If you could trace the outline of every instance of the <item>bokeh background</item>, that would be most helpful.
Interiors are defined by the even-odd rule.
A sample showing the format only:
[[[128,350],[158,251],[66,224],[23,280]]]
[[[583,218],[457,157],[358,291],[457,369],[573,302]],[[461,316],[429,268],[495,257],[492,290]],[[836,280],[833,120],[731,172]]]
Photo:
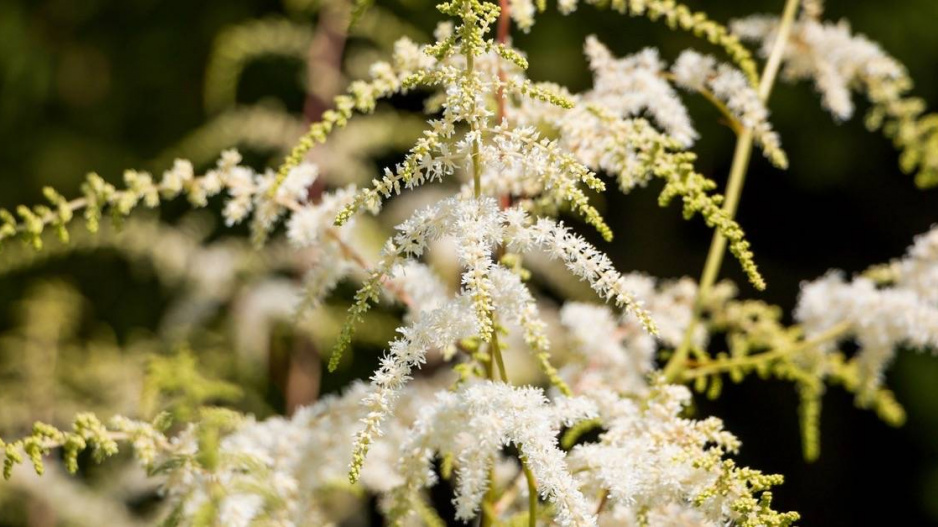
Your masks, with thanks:
[[[227,26],[285,12],[276,0],[0,0],[0,208],[41,201],[41,187],[50,184],[67,196],[75,195],[86,172],[95,171],[114,182],[127,167],[163,170],[156,160],[209,117],[203,106],[205,71],[214,38]],[[897,154],[886,139],[866,131],[860,118],[837,125],[820,109],[811,85],[779,85],[771,100],[772,120],[792,161],[790,170],[781,173],[754,155],[739,214],[770,287],[760,297],[789,309],[794,304],[801,280],[816,277],[835,267],[852,273],[902,254],[913,238],[938,220],[938,190],[921,191],[897,167]],[[889,384],[909,413],[905,427],[890,429],[869,412],[853,408],[852,397],[833,387],[824,398],[821,459],[810,465],[801,460],[795,394],[790,386],[754,380],[728,386],[719,402],[700,402],[699,413],[720,415],[743,442],[741,463],[786,475],[786,483],[774,491],[777,507],[802,512],[804,525],[938,525],[938,358],[903,352],[889,375]],[[590,84],[581,48],[585,35],[596,34],[619,55],[654,45],[667,59],[699,41],[642,19],[630,19],[584,7],[571,18],[549,13],[541,16],[530,34],[514,37],[529,54],[533,79],[556,81],[577,90]],[[141,277],[117,256],[105,254],[61,261],[0,277],[0,316],[5,328],[13,323],[14,303],[37,278],[62,277],[88,298],[96,318],[114,328],[118,340],[134,329],[152,327],[167,302],[155,281]],[[711,235],[700,222],[683,222],[676,210],[659,210],[653,189],[627,196],[610,193],[602,206],[618,237],[608,249],[621,269],[645,271],[661,277],[699,276]],[[871,37],[906,65],[916,82],[916,93],[938,109],[938,3],[933,0],[827,1],[827,18],[848,18],[855,29]],[[301,112],[305,95],[297,82],[301,65],[281,58],[250,64],[238,86],[238,102],[250,105],[268,98],[292,112]],[[714,111],[688,98],[701,135],[699,170],[722,183],[726,179],[734,140],[730,130],[716,125]],[[778,12],[782,0],[754,0],[746,2],[688,0],[688,4],[722,21],[756,12]],[[429,0],[378,2],[428,33],[438,19]],[[723,275],[745,283],[730,260]],[[0,510],[0,526],[18,522]],[[743,286],[744,297],[757,293]]]

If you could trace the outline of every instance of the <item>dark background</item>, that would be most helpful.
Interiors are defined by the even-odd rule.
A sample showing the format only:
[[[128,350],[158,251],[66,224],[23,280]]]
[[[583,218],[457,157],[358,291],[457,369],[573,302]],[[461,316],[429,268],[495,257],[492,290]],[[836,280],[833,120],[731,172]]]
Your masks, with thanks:
[[[0,0],[0,208],[41,201],[41,186],[50,184],[71,197],[87,172],[96,171],[115,182],[124,168],[144,166],[206,119],[202,106],[203,74],[214,35],[231,24],[283,12],[281,4],[271,0]],[[739,215],[769,286],[760,297],[790,310],[797,297],[799,283],[837,267],[851,273],[902,254],[913,238],[938,220],[938,191],[921,191],[897,167],[897,155],[886,138],[866,132],[860,118],[838,125],[821,109],[811,85],[779,85],[771,101],[773,122],[791,159],[791,169],[782,173],[754,154]],[[809,465],[801,460],[794,389],[789,385],[751,381],[727,388],[719,402],[700,402],[700,413],[720,415],[743,442],[740,463],[787,476],[786,483],[775,490],[777,509],[801,511],[804,525],[938,525],[938,359],[903,351],[889,375],[889,383],[909,413],[908,423],[898,430],[885,426],[870,412],[854,409],[851,396],[832,388],[824,399],[821,460]],[[532,78],[559,82],[577,90],[590,85],[580,46],[585,36],[594,32],[619,55],[655,45],[669,59],[691,44],[716,53],[710,46],[642,19],[632,19],[582,6],[572,17],[544,14],[529,35],[516,35],[516,43],[530,54]],[[618,235],[610,250],[620,269],[646,271],[661,277],[699,276],[711,235],[699,221],[683,222],[677,208],[658,209],[653,188],[627,196],[609,193],[604,213]],[[906,64],[917,84],[915,92],[938,108],[938,7],[936,0],[865,1],[828,1],[828,19],[844,18]],[[93,301],[97,315],[118,328],[152,325],[163,301],[153,284],[136,282],[118,260],[105,258],[38,269],[37,275],[68,274]],[[250,66],[239,89],[239,101],[250,103],[272,94],[298,113],[303,95],[295,86],[299,65],[274,61]],[[728,172],[734,138],[729,130],[712,124],[718,116],[703,104],[688,98],[701,137],[699,169],[722,184]],[[782,0],[741,2],[692,0],[687,3],[721,21],[755,12],[779,12]],[[399,0],[384,5],[429,31],[438,17],[428,0]],[[0,300],[5,307],[19,295],[31,275],[19,274],[0,280]],[[728,258],[723,275],[745,284],[734,261]],[[743,284],[743,296],[757,296]],[[859,116],[867,105],[857,100]]]

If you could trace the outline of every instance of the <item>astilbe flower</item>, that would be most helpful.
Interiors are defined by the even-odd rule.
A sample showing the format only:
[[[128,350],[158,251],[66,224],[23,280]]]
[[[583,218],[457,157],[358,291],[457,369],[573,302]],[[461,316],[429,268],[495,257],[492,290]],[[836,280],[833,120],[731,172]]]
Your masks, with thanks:
[[[748,49],[740,43],[739,37],[731,33],[727,27],[708,18],[705,13],[692,11],[689,7],[674,0],[584,0],[582,3],[608,9],[628,16],[648,18],[653,21],[661,21],[671,29],[687,31],[712,43],[723,48],[754,86],[757,78],[756,65]],[[530,16],[534,11],[526,6],[520,19],[512,10],[512,15],[520,27],[526,31],[534,22]],[[564,16],[575,12],[580,4],[579,0],[559,0],[557,4],[558,9]],[[546,8],[542,0],[536,0],[535,5],[540,12]],[[531,0],[524,0],[525,4]]]
[[[654,328],[650,318],[636,302],[627,288],[628,283],[614,268],[609,258],[561,224],[542,217],[532,223],[528,215],[516,207],[501,211],[493,198],[474,199],[456,196],[421,210],[398,227],[398,233],[386,247],[385,264],[390,270],[412,257],[419,257],[431,241],[447,236],[455,238],[460,262],[465,270],[462,276],[462,291],[435,310],[421,312],[411,325],[401,331],[403,336],[393,343],[372,380],[375,390],[362,402],[368,412],[362,431],[356,435],[356,449],[351,472],[352,480],[356,478],[370,444],[380,431],[380,423],[391,412],[397,392],[410,377],[413,368],[422,364],[430,349],[446,349],[454,342],[470,337],[491,335],[495,329],[493,316],[504,312],[505,320],[522,326],[526,340],[549,376],[553,371],[547,360],[547,344],[530,295],[519,281],[504,269],[498,269],[492,259],[493,247],[503,244],[510,251],[521,254],[539,250],[551,258],[563,261],[573,274],[590,284],[599,296],[632,313],[648,331]]]
[[[304,301],[299,310],[303,313],[317,304],[324,298],[345,278],[360,267],[360,263],[351,261],[347,248],[354,245],[354,225],[349,225],[345,228],[335,229],[332,225],[332,221],[339,210],[350,202],[357,191],[353,185],[346,188],[323,194],[316,205],[304,202],[293,210],[286,224],[286,235],[291,244],[298,249],[309,249],[315,252],[314,260],[304,275],[304,284],[303,289]]]
[[[780,139],[768,121],[768,112],[755,90],[740,71],[727,64],[718,64],[715,58],[685,49],[674,63],[671,71],[676,82],[683,87],[705,93],[712,93],[712,97],[724,104],[727,111],[742,124],[744,128],[751,131],[755,140],[762,148],[766,156],[772,163],[781,168],[787,168],[788,163],[787,156],[781,148]]]
[[[933,227],[929,232],[917,236],[914,243],[909,249],[905,257],[889,266],[895,274],[895,280],[898,287],[913,290],[927,303],[938,305],[938,227]]]
[[[439,276],[427,265],[412,260],[408,260],[394,267],[391,273],[391,281],[399,286],[400,290],[409,298],[408,308],[405,319],[416,320],[424,313],[441,306],[450,300],[450,292],[442,282]]]
[[[536,12],[543,11],[546,5],[546,0],[509,0],[509,11],[512,19],[520,30],[526,33],[529,32],[534,23],[534,17]]]
[[[355,197],[357,191],[353,185],[331,192],[324,192],[316,204],[309,202],[308,191],[318,176],[317,167],[307,162],[292,168],[284,180],[275,187],[275,175],[271,172],[256,174],[250,168],[239,165],[240,157],[236,152],[230,151],[223,155],[216,170],[209,171],[203,178],[191,179],[190,186],[198,191],[199,200],[203,191],[207,196],[225,189],[228,195],[223,214],[228,225],[239,223],[252,214],[252,230],[255,243],[263,243],[279,219],[286,215],[286,236],[290,243],[298,249],[314,248],[315,256],[304,277],[303,300],[297,308],[301,314],[316,306],[341,281],[363,265],[359,256],[349,249],[354,225],[338,228],[331,224],[335,214]],[[178,187],[178,166],[164,176],[171,190]],[[216,180],[220,186],[215,190]]]
[[[666,67],[655,49],[648,48],[634,55],[618,59],[594,36],[586,38],[585,51],[594,75],[594,88],[584,97],[586,101],[600,105],[619,117],[632,117],[647,112],[661,129],[685,147],[691,146],[698,137],[686,108],[673,88],[662,75]]]
[[[556,127],[561,136],[561,144],[572,151],[584,164],[616,176],[621,191],[626,192],[646,184],[655,177],[664,179],[666,183],[659,197],[659,205],[666,206],[679,195],[683,204],[684,218],[689,219],[699,213],[709,226],[713,227],[730,241],[730,250],[738,260],[752,283],[758,290],[765,287],[764,281],[757,267],[742,228],[721,207],[723,196],[711,193],[716,184],[693,169],[694,154],[683,150],[676,140],[654,129],[648,122],[640,118],[620,119],[600,105],[582,104],[577,105],[567,113],[560,115],[544,111],[543,106],[522,104],[513,115],[520,123]]]
[[[539,389],[514,387],[501,383],[486,381],[464,387],[454,393],[440,393],[434,404],[423,410],[402,450],[401,470],[405,475],[405,485],[398,493],[398,514],[405,515],[412,507],[409,502],[417,490],[436,481],[431,465],[434,453],[451,456],[454,461],[456,478],[456,498],[457,519],[468,520],[476,516],[489,483],[489,472],[504,445],[514,444],[537,481],[540,493],[558,508],[556,519],[563,526],[595,525],[595,520],[573,476],[567,471],[563,453],[557,446],[557,436],[561,426],[569,426],[578,420],[595,416],[595,408],[587,400],[575,399],[550,403]]]
[[[611,239],[611,231],[605,224],[597,210],[589,204],[587,196],[578,186],[582,184],[593,190],[600,191],[606,190],[604,182],[557,141],[546,138],[532,126],[510,126],[506,120],[492,130],[493,139],[491,144],[483,145],[479,158],[486,160],[480,179],[480,189],[494,194],[518,196],[517,204],[532,212],[550,211],[555,212],[565,206],[582,215],[587,222],[595,226],[607,240]],[[463,194],[470,195],[475,190],[467,183],[463,188]]]
[[[685,387],[656,385],[649,396],[633,400],[603,390],[583,395],[596,403],[604,431],[597,442],[578,445],[568,454],[570,468],[583,479],[585,492],[608,492],[608,500],[600,525],[627,524],[642,524],[656,517],[686,516],[719,525],[731,523],[748,526],[767,525],[788,525],[797,519],[797,513],[776,513],[769,506],[770,492],[757,499],[755,495],[782,481],[781,477],[764,475],[756,471],[740,468],[722,456],[738,451],[739,442],[733,435],[723,430],[721,421],[713,417],[698,422],[680,417],[680,412],[690,399],[690,393]]]
[[[791,37],[792,43],[784,48],[782,77],[790,81],[810,79],[820,93],[824,107],[839,121],[848,119],[854,114],[854,104],[850,93],[855,91],[864,94],[872,104],[866,118],[867,127],[882,130],[901,151],[900,166],[907,173],[915,172],[917,186],[928,187],[938,184],[938,137],[935,114],[925,114],[925,102],[909,95],[913,84],[905,67],[862,34],[855,34],[847,21],[834,22],[820,21],[820,8],[805,12],[794,24]],[[765,54],[777,34],[778,17],[758,15],[734,21],[731,25],[733,32],[743,39],[760,42]]]
[[[604,306],[573,302],[564,305],[560,313],[561,321],[570,335],[570,348],[574,356],[561,370],[561,375],[578,391],[599,386],[614,386],[625,393],[642,393],[647,391],[647,374],[653,369],[655,346],[652,338],[643,333],[628,339],[627,330],[619,325],[614,315]]]
[[[277,173],[276,181],[279,185],[294,167],[302,163],[307,153],[317,144],[325,142],[329,134],[338,128],[345,127],[355,112],[373,113],[378,100],[406,90],[403,82],[416,70],[430,67],[434,61],[433,57],[423,53],[423,49],[406,37],[398,40],[394,46],[394,53],[391,62],[380,61],[373,64],[369,69],[370,79],[353,81],[349,86],[346,94],[340,95],[334,99],[335,109],[324,112],[322,121],[312,123],[308,131],[291,151]]]
[[[754,495],[780,482],[780,478],[737,467],[723,456],[738,449],[738,440],[723,430],[718,419],[695,421],[678,417],[690,394],[684,387],[652,385],[649,393],[635,400],[602,389],[586,390],[576,397],[556,397],[550,402],[540,389],[515,387],[500,382],[478,381],[461,384],[455,391],[440,390],[440,379],[432,383],[417,382],[401,390],[395,416],[387,422],[362,473],[358,485],[379,496],[394,525],[424,509],[422,490],[438,481],[432,462],[437,454],[455,475],[457,517],[467,519],[475,517],[490,482],[490,469],[504,459],[503,447],[513,444],[535,480],[540,495],[555,505],[559,525],[594,525],[674,516],[700,518],[718,525],[732,520],[743,525],[787,525],[795,516],[771,512],[767,491],[758,500]],[[197,428],[189,428],[168,444],[153,444],[146,426],[137,433],[129,421],[117,429],[139,438],[139,448],[147,465],[165,464],[170,502],[189,519],[209,507],[232,525],[249,525],[263,520],[283,525],[335,525],[354,511],[353,501],[344,507],[329,506],[342,498],[347,458],[352,448],[345,435],[358,426],[356,406],[372,389],[356,383],[340,397],[330,396],[288,419],[276,417],[257,423],[250,420],[237,423],[219,444],[213,467],[195,461],[204,455]],[[560,428],[599,418],[604,428],[597,443],[583,443],[566,455],[556,446]],[[608,504],[595,516],[596,505],[586,498],[599,489],[609,493]],[[517,475],[518,468],[505,467]],[[435,402],[426,404],[435,392]]]
[[[657,283],[649,276],[633,273],[623,277],[645,302],[645,307],[657,323],[658,331],[657,338],[649,334],[633,320],[617,317],[607,306],[577,302],[566,302],[560,310],[560,320],[567,335],[568,354],[559,375],[568,382],[577,393],[604,389],[627,395],[643,396],[648,394],[650,376],[656,368],[655,357],[660,345],[673,348],[680,344],[689,323],[696,293],[696,284],[687,278],[672,282]],[[705,346],[708,336],[704,327],[700,326],[694,330],[693,341],[696,346]]]
[[[345,224],[359,208],[377,209],[390,195],[453,175],[460,169],[471,174],[473,190],[420,210],[398,227],[398,232],[384,249],[382,259],[357,295],[329,366],[335,369],[342,351],[350,343],[352,328],[379,297],[377,285],[407,259],[420,258],[430,243],[446,236],[454,239],[462,271],[462,288],[455,298],[430,313],[422,313],[393,344],[372,379],[375,390],[363,401],[368,413],[356,438],[350,480],[356,481],[370,443],[378,436],[380,423],[392,409],[395,395],[417,365],[422,364],[429,349],[445,349],[456,341],[477,335],[484,343],[493,340],[499,313],[524,327],[526,338],[549,375],[553,371],[546,359],[546,343],[528,295],[517,297],[524,301],[521,316],[510,315],[518,300],[501,307],[494,299],[493,275],[511,289],[524,287],[496,271],[495,248],[501,246],[518,254],[541,248],[552,258],[562,259],[574,274],[588,282],[601,297],[637,315],[647,329],[653,331],[653,324],[631,295],[609,258],[559,223],[543,218],[530,222],[522,210],[504,214],[494,198],[482,197],[482,177],[486,170],[497,170],[519,163],[555,202],[567,202],[608,239],[612,234],[576,184],[581,182],[601,190],[599,179],[556,144],[531,130],[510,128],[503,123],[493,124],[487,104],[501,89],[561,106],[570,106],[564,99],[521,80],[502,81],[492,63],[501,60],[522,69],[527,62],[512,49],[483,39],[497,12],[494,6],[468,0],[440,5],[440,10],[462,21],[442,41],[423,50],[437,60],[404,79],[401,87],[425,86],[442,90],[442,117],[431,121],[431,127],[397,166],[352,200],[337,216],[337,224]],[[469,127],[460,137],[456,125]]]
[[[819,21],[812,17],[803,16],[795,24],[792,34],[794,44],[786,47],[784,56],[785,64],[781,74],[787,81],[812,80],[822,97],[823,106],[838,120],[851,119],[855,108],[850,93],[855,89],[874,89],[878,85],[895,97],[901,94],[897,92],[907,81],[907,74],[904,66],[885,53],[880,46],[861,35],[854,35],[849,24],[845,20],[836,23]],[[730,28],[742,38],[760,43],[765,54],[777,30],[778,18],[773,16],[758,15],[731,22]]]
[[[593,105],[602,107],[605,111],[620,118],[635,117],[647,113],[659,129],[685,148],[691,146],[697,137],[687,110],[670,81],[685,89],[701,92],[726,112],[744,128],[751,130],[767,156],[773,163],[782,168],[787,167],[787,159],[780,146],[780,140],[768,121],[768,112],[754,89],[740,71],[729,64],[717,63],[715,58],[687,50],[680,55],[669,71],[655,50],[649,48],[637,54],[618,59],[593,35],[586,39],[585,51],[594,74],[594,87],[580,98],[579,102],[586,106]],[[553,116],[562,119],[560,115]]]
[[[802,285],[802,291],[794,316],[804,328],[808,337],[829,331],[836,326],[847,324],[849,329],[837,338],[825,343],[822,349],[833,350],[838,342],[850,338],[854,339],[859,347],[857,358],[859,382],[858,395],[861,401],[869,402],[874,392],[882,383],[885,369],[893,359],[898,348],[907,347],[938,350],[938,300],[935,295],[934,283],[938,268],[938,242],[938,228],[918,238],[906,257],[891,265],[894,281],[880,287],[872,278],[860,276],[847,281],[841,273],[832,272],[817,280]]]
[[[524,344],[534,355],[540,369],[546,376],[551,385],[556,387],[565,395],[570,395],[570,389],[550,361],[550,343],[547,336],[547,325],[540,316],[538,305],[530,290],[526,287],[518,273],[502,267],[493,270],[491,278],[496,296],[496,302],[500,309],[501,317],[499,321],[506,325],[520,328]],[[646,331],[643,326],[640,331]]]
[[[173,441],[173,448],[159,447],[149,457],[148,464],[177,461],[168,469],[166,491],[173,506],[182,511],[184,519],[197,517],[199,510],[208,507],[217,508],[218,520],[232,526],[245,526],[265,522],[286,526],[334,526],[354,516],[358,499],[356,490],[347,486],[347,460],[353,448],[347,438],[358,425],[357,408],[369,389],[363,383],[354,383],[340,395],[326,396],[315,404],[298,410],[291,418],[275,417],[259,422],[248,419],[234,426],[234,430],[223,437],[217,447],[218,464],[208,471],[203,464],[180,460],[197,457],[204,447],[200,443],[196,428],[190,428]],[[408,431],[425,401],[443,385],[440,379],[430,382],[416,382],[402,392],[395,418],[387,423],[385,434],[375,445],[368,466],[362,473],[361,488],[378,495],[388,495],[404,481],[397,467],[400,447],[408,437]]]
[[[376,210],[385,199],[406,189],[410,189],[454,175],[462,170],[481,180],[478,186],[488,192],[500,190],[487,185],[492,183],[506,190],[520,191],[519,195],[536,195],[547,198],[554,207],[566,204],[597,228],[604,237],[611,238],[611,231],[577,185],[582,183],[594,190],[604,190],[604,185],[595,175],[551,140],[540,136],[536,130],[492,122],[486,96],[494,96],[500,86],[510,95],[540,100],[549,105],[564,107],[572,104],[561,96],[533,85],[520,75],[509,75],[503,84],[498,78],[498,64],[505,62],[503,54],[512,59],[504,66],[508,70],[520,70],[526,63],[523,58],[507,48],[495,48],[473,58],[474,69],[471,75],[463,74],[462,57],[457,55],[444,58],[434,67],[413,75],[408,80],[408,86],[440,87],[446,98],[441,119],[430,120],[430,127],[395,170],[386,169],[382,178],[373,181],[373,187],[364,191],[339,214],[339,224],[345,221],[361,207]],[[460,138],[457,134],[457,125],[462,122],[469,123],[472,129]],[[465,191],[466,195],[475,194],[474,181],[469,182]],[[481,140],[483,135],[491,137],[491,142]]]
[[[400,330],[402,336],[392,342],[386,356],[382,358],[380,367],[372,376],[372,390],[361,400],[361,405],[367,412],[361,430],[355,434],[354,449],[349,480],[358,481],[370,445],[381,432],[380,426],[393,409],[401,389],[410,378],[412,369],[423,363],[427,352],[433,348],[442,349],[459,340],[475,336],[479,331],[469,298],[461,295],[448,303],[422,315],[419,321],[407,328]]]
[[[33,208],[19,207],[20,220],[4,210],[0,210],[0,241],[18,234],[41,246],[43,230],[52,225],[66,237],[68,224],[74,219],[74,212],[83,208],[88,230],[97,232],[103,213],[108,212],[118,221],[140,205],[151,208],[183,194],[194,207],[205,207],[213,196],[224,194],[223,214],[226,224],[233,225],[249,220],[254,244],[262,245],[281,220],[286,217],[287,238],[298,248],[312,248],[319,253],[307,276],[306,307],[313,306],[351,271],[369,266],[350,244],[354,226],[336,227],[332,221],[337,210],[347,205],[357,194],[353,186],[322,194],[318,203],[311,203],[306,190],[318,176],[315,165],[304,163],[292,167],[278,185],[273,172],[258,173],[241,163],[241,155],[235,150],[226,150],[214,166],[201,176],[196,175],[191,162],[177,159],[158,182],[148,173],[128,170],[124,176],[126,188],[120,189],[106,182],[96,174],[90,174],[83,188],[84,198],[68,201],[50,189],[46,193],[56,210],[40,205]],[[206,251],[199,256],[213,260],[197,267],[205,271],[205,289],[214,289],[232,273],[219,272],[230,260],[230,254],[222,246],[217,253]]]

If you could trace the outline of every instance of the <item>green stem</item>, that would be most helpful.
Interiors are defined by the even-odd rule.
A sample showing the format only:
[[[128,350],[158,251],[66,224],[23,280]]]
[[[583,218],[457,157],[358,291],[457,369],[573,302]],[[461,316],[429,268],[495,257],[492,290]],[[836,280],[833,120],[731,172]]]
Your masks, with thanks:
[[[494,504],[498,495],[496,487],[496,480],[494,466],[489,470],[489,487],[482,504],[482,515],[480,523],[480,527],[491,527],[496,519],[498,514],[494,508]],[[496,379],[496,368],[500,372],[502,379],[507,382],[506,372],[502,358],[496,329],[489,347],[490,349],[490,358],[485,366],[488,378],[494,382]]]
[[[482,527],[491,527],[493,524],[496,517],[496,513],[493,508],[492,504],[494,501],[496,494],[494,488],[494,480],[491,480],[489,490],[486,495],[482,505],[482,515],[479,526]]]
[[[608,501],[609,496],[609,492],[604,489],[601,492],[601,496],[598,503],[595,514],[597,516],[602,512],[606,505]]]
[[[781,348],[754,355],[738,357],[704,365],[682,372],[682,379],[688,381],[699,377],[722,373],[738,368],[755,366],[811,348],[841,336],[851,329],[851,323],[844,321],[830,328],[826,331],[814,337],[785,348]]]
[[[495,483],[494,466],[490,471],[490,479],[489,488],[482,503],[482,516],[479,527],[490,527],[498,517],[496,499],[498,495]],[[489,378],[495,381],[495,369],[497,365],[502,381],[508,383],[507,372],[502,355],[498,338],[498,329],[493,316],[493,333],[490,347],[492,356],[489,363]],[[473,181],[473,192],[476,199],[481,198],[481,187],[480,138],[476,135],[472,145]],[[510,7],[507,1],[500,0],[500,9],[498,28],[498,40],[503,43],[507,38],[507,34],[510,27],[509,11]],[[497,96],[499,103],[499,118],[504,115],[504,94],[500,86]],[[467,64],[467,75],[471,75],[474,68],[474,57],[470,51],[466,54]],[[522,466],[528,479],[529,491],[533,484],[533,476],[522,461]],[[535,489],[532,515],[536,512],[536,491]],[[535,520],[531,519],[530,527],[535,527]],[[499,68],[499,78],[503,77],[503,73]],[[475,127],[470,124],[471,130],[475,131]]]
[[[479,162],[480,154],[479,140],[474,138],[472,147],[473,169],[474,197],[478,200],[481,196],[481,163]]]
[[[692,336],[699,322],[702,311],[702,301],[709,293],[719,273],[726,247],[727,239],[718,231],[714,233],[700,282],[697,297],[690,321],[681,344],[665,366],[664,373],[666,380],[673,381],[679,376],[689,355]],[[758,94],[763,103],[767,102],[775,82],[781,63],[782,56],[790,35],[799,4],[799,0],[787,0],[777,32],[777,36],[759,81]],[[745,180],[753,146],[753,137],[750,131],[744,130],[738,136],[726,190],[723,209],[731,220],[735,217]]]
[[[496,329],[493,333],[491,347],[494,363],[497,365],[502,381],[508,383],[507,371],[503,359]],[[494,379],[494,374],[492,376]]]
[[[478,200],[482,195],[482,166],[479,162],[479,141],[475,140],[472,143],[472,195]]]
[[[474,198],[479,199],[481,195],[481,170],[479,141],[476,134],[474,134],[471,155],[473,167]],[[466,76],[469,77],[473,74],[474,68],[474,56],[470,50],[465,53],[466,59]],[[470,120],[470,132],[476,132],[477,130]]]
[[[721,113],[726,120],[729,127],[739,136],[745,128],[739,120],[729,109],[723,102],[719,100],[713,92],[703,87],[699,87],[695,91],[703,97],[716,109]],[[661,77],[671,82],[676,82],[677,77],[671,73],[660,73]]]
[[[536,527],[537,519],[537,515],[538,495],[537,491],[536,480],[525,459],[521,457],[522,469],[526,479],[528,490],[529,518],[528,527]]]

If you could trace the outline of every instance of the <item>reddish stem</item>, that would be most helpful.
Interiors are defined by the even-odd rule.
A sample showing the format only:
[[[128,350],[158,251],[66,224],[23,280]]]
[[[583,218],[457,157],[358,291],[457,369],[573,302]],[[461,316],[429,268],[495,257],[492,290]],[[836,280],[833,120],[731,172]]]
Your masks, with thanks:
[[[304,120],[307,125],[321,120],[324,112],[330,107],[332,98],[340,91],[342,64],[347,37],[348,3],[338,3],[333,5],[325,5],[320,11],[315,34],[307,55],[307,93],[303,109]],[[298,335],[294,343],[283,381],[283,388],[288,416],[292,414],[300,407],[315,402],[318,398],[321,382],[321,362],[318,349],[308,338]],[[318,177],[307,189],[308,199],[314,203],[319,202],[325,189],[324,177]]]
[[[510,35],[510,7],[509,0],[499,0],[500,12],[499,19],[497,25],[496,42],[500,44],[506,44]],[[506,75],[499,61],[498,72],[498,76],[500,83],[497,93],[497,120],[500,124],[506,115],[506,100],[503,87],[506,80]],[[512,206],[512,198],[510,194],[506,193],[499,198],[501,209],[506,209]]]
[[[507,43],[510,32],[510,5],[508,0],[499,0],[500,10],[500,15],[497,24],[496,42],[503,45]],[[497,120],[500,122],[505,116],[505,99],[503,86],[499,86],[497,97],[498,108],[497,113]],[[506,79],[505,73],[499,61],[498,72],[499,81],[503,83]]]
[[[304,120],[309,124],[320,120],[331,103],[331,99],[338,93],[340,80],[342,62],[347,36],[345,28],[347,24],[347,9],[342,5],[333,7],[324,7],[320,13],[315,34],[309,50],[307,61],[307,80],[308,92],[304,105]]]
[[[307,93],[303,110],[304,120],[307,125],[321,120],[323,113],[330,107],[332,98],[339,92],[340,87],[342,62],[347,39],[348,9],[346,4],[340,4],[330,7],[325,5],[320,12],[315,34],[309,50],[307,61]],[[318,202],[325,188],[323,178],[317,178],[308,190],[309,199],[313,202]]]

